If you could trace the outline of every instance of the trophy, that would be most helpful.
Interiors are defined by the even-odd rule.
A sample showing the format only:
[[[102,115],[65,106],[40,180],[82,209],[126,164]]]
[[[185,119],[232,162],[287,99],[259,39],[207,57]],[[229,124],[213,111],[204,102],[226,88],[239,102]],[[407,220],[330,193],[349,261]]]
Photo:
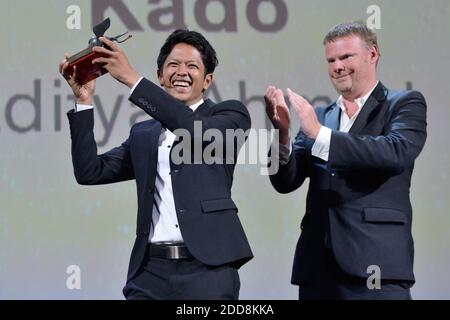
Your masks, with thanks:
[[[77,70],[76,81],[81,85],[83,85],[90,81],[109,72],[99,63],[92,64],[92,60],[105,55],[92,51],[93,46],[102,46],[111,51],[111,48],[99,40],[110,26],[110,19],[108,18],[93,28],[94,36],[89,40],[87,48],[79,52],[68,58],[69,65],[66,69],[68,74],[72,74],[75,65]],[[128,31],[114,37],[105,37],[118,43],[123,43],[132,37],[132,35],[128,35],[125,39],[121,40],[121,38],[128,34]]]

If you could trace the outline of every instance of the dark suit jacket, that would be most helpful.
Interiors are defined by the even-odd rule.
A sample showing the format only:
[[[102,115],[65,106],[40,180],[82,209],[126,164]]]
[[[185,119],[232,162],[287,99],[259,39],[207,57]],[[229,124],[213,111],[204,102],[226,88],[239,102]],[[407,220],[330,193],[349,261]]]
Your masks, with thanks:
[[[297,135],[289,161],[286,165],[281,165],[278,174],[271,176],[271,181],[276,190],[282,193],[288,193],[300,187],[306,178],[310,178],[305,214],[301,224],[302,231],[297,246],[294,261],[292,283],[301,284],[308,281],[322,260],[324,247],[330,248],[338,264],[346,273],[354,276],[366,278],[373,273],[366,269],[373,264],[380,267],[382,279],[393,279],[414,281],[413,268],[414,245],[411,233],[412,211],[410,200],[410,184],[415,160],[423,148],[426,138],[426,105],[424,97],[417,91],[406,91],[398,92],[386,89],[380,82],[365,104],[349,133],[339,132],[340,108],[335,104],[316,110],[319,121],[325,126],[332,129],[328,163],[311,155],[311,149],[314,142],[301,132]]]
[[[93,185],[111,183],[132,179],[136,180],[138,204],[136,239],[131,255],[128,273],[128,282],[135,276],[142,264],[149,235],[154,197],[158,144],[162,126],[173,132],[178,129],[184,129],[191,133],[191,146],[202,136],[194,136],[194,121],[202,121],[202,131],[213,128],[225,133],[225,129],[248,129],[252,126],[247,108],[238,101],[231,100],[216,104],[207,100],[194,112],[148,80],[143,79],[136,88],[129,99],[155,119],[135,124],[132,128],[128,139],[120,146],[98,156],[93,131],[94,123],[92,110],[68,114],[72,140],[72,158],[76,180],[82,185]],[[237,214],[237,208],[230,195],[235,164],[174,164],[171,157],[171,174],[175,206],[181,232],[185,243],[195,258],[208,265],[218,265],[232,263],[239,267],[252,258],[252,253]],[[234,142],[235,158],[242,143]],[[174,143],[171,152],[177,143],[188,143],[188,141]]]

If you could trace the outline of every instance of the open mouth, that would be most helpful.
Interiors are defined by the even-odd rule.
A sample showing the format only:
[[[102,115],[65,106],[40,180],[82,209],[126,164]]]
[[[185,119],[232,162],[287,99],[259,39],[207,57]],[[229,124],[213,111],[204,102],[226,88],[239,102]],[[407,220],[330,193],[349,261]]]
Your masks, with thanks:
[[[185,88],[189,87],[191,86],[191,82],[186,80],[175,80],[173,81],[172,82],[172,86],[176,87]]]

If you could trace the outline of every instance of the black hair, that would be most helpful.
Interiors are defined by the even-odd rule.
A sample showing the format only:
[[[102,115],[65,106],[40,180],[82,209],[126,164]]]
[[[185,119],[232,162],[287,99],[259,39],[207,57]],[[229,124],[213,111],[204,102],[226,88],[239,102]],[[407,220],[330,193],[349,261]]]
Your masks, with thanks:
[[[194,47],[198,50],[201,55],[203,63],[205,66],[205,70],[206,74],[212,74],[219,63],[218,58],[217,60],[216,52],[209,42],[206,39],[203,35],[197,32],[183,29],[176,29],[173,33],[169,35],[164,44],[161,48],[157,61],[157,65],[159,72],[161,72],[165,61],[175,46],[180,43],[184,43],[190,45]]]

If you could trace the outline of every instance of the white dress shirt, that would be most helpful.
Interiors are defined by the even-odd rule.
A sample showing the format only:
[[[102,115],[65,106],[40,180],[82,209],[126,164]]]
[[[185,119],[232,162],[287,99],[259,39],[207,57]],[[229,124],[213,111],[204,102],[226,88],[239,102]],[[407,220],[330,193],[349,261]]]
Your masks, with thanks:
[[[173,195],[170,164],[170,152],[176,136],[168,130],[163,128],[159,141],[158,153],[157,172],[155,183],[155,191],[152,216],[152,224],[149,237],[149,242],[153,243],[160,242],[181,242],[183,241],[178,222]],[[189,107],[194,111],[204,102],[203,99]]]
[[[342,95],[338,97],[336,104],[341,110],[340,122],[339,127],[339,131],[344,132],[349,132],[357,118],[364,105],[378,84],[379,80],[375,85],[367,94],[362,97],[358,98],[353,101],[358,105],[358,109],[354,115],[350,119],[347,114]],[[329,128],[322,125],[318,135],[312,147],[311,154],[316,157],[320,158],[325,161],[328,161],[332,130]],[[291,150],[291,144],[289,143],[286,145],[281,145],[279,150],[280,154],[280,163],[285,164],[288,162]]]
[[[148,241],[152,243],[161,242],[182,242],[183,240],[180,230],[175,208],[170,171],[170,152],[176,137],[173,133],[163,127],[159,140],[158,153],[157,172],[155,182],[155,192],[153,202],[152,223]],[[92,109],[93,105],[88,105],[76,104],[75,109],[76,112]],[[199,102],[189,107],[194,111],[205,101],[202,98]],[[130,96],[143,78],[142,76],[131,89]]]

